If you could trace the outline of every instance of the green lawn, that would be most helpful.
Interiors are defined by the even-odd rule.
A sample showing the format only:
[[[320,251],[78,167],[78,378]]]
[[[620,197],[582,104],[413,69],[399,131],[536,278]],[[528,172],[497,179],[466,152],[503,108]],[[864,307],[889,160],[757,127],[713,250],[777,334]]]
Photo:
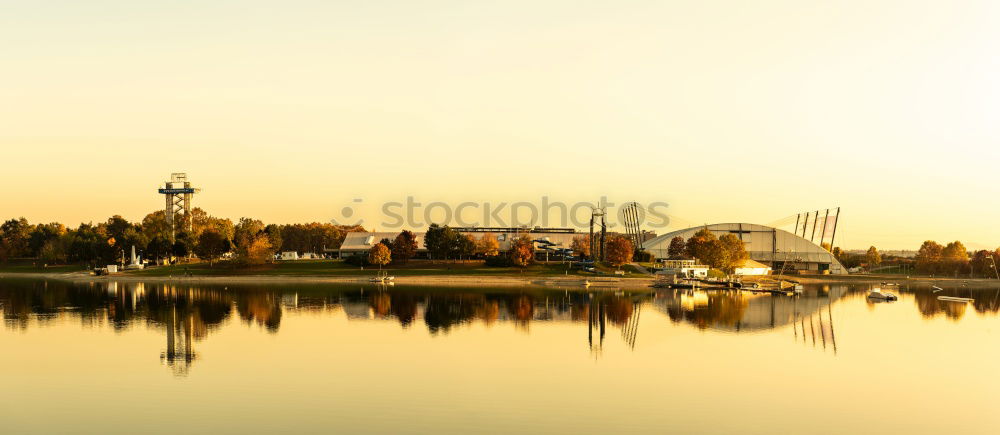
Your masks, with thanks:
[[[199,263],[154,267],[139,271],[128,271],[124,274],[139,276],[221,276],[257,275],[280,276],[364,276],[376,274],[378,267],[368,267],[362,268],[350,265],[338,260],[299,260],[278,262],[273,264],[252,267],[238,266],[224,262],[211,266],[207,263]],[[487,267],[479,263],[462,263],[419,261],[413,261],[405,265],[391,265],[385,268],[391,275],[398,276],[471,275],[507,275],[532,277],[559,276],[567,276],[567,268],[565,264],[557,263],[532,265],[522,271],[518,268]],[[569,269],[568,275],[586,277],[596,275]],[[610,275],[614,269],[599,266],[598,270]],[[627,266],[622,268],[631,271],[630,277],[641,277]]]

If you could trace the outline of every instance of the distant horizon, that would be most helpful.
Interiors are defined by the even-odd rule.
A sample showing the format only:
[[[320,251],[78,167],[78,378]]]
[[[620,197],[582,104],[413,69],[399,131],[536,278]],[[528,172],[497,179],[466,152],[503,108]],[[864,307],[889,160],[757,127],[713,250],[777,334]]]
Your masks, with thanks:
[[[368,206],[412,197],[447,203],[534,200],[545,196],[569,203],[608,197],[618,201],[667,202],[670,214],[693,224],[733,221],[766,224],[802,212],[842,206],[839,246],[914,249],[925,240],[962,241],[968,246],[1000,246],[998,184],[994,175],[1000,154],[995,126],[1000,125],[1000,65],[995,60],[1000,4],[988,1],[912,3],[895,1],[818,4],[791,1],[726,3],[681,0],[669,2],[409,2],[379,0],[363,3],[290,1],[277,8],[265,1],[185,3],[108,1],[97,4],[57,0],[8,5],[0,35],[11,42],[2,60],[0,147],[8,164],[0,174],[0,216],[75,223],[102,220],[107,212],[135,220],[163,205],[155,190],[172,172],[185,172],[203,189],[194,204],[219,217],[251,216],[270,222],[327,222],[358,197]]]

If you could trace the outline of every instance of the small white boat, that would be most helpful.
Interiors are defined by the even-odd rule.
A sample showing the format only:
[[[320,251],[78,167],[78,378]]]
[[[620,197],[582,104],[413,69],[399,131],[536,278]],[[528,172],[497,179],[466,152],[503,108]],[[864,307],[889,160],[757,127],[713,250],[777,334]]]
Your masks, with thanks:
[[[393,282],[395,277],[387,275],[387,272],[382,271],[379,275],[370,278],[370,282],[381,282],[379,283]]]
[[[941,301],[966,303],[973,302],[974,302],[974,299],[970,298],[957,297],[943,296],[938,296],[937,299]]]
[[[872,289],[867,296],[867,298],[886,301],[894,301],[898,299],[897,296],[892,293],[882,292],[880,288]]]

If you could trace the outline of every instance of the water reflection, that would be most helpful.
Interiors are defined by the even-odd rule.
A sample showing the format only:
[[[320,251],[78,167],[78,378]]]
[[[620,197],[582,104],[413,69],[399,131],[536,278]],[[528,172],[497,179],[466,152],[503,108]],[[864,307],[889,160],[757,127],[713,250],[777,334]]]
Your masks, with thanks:
[[[403,329],[414,328],[421,322],[431,336],[445,335],[455,328],[476,323],[489,327],[507,323],[528,334],[534,324],[559,323],[580,324],[580,336],[594,355],[601,355],[611,329],[628,349],[635,349],[643,307],[660,312],[674,324],[727,333],[750,333],[788,328],[795,341],[837,354],[838,346],[832,305],[846,298],[864,298],[870,286],[812,286],[796,297],[731,291],[584,291],[529,289],[452,289],[314,286],[288,287],[280,290],[246,286],[240,287],[131,283],[102,283],[72,284],[60,282],[0,280],[0,303],[6,328],[25,330],[32,326],[43,327],[57,319],[74,319],[85,327],[107,325],[118,331],[140,326],[163,332],[165,343],[158,356],[176,375],[185,375],[200,357],[195,345],[233,319],[272,335],[279,332],[284,314],[296,312],[340,313],[350,321],[394,321]],[[1000,311],[1000,290],[973,290],[958,288],[936,293],[924,289],[903,287],[898,290],[903,298],[893,304],[906,304],[910,298],[924,318],[942,317],[960,320],[971,306],[977,313],[995,315]],[[971,304],[940,301],[936,298],[942,294],[974,298]]]

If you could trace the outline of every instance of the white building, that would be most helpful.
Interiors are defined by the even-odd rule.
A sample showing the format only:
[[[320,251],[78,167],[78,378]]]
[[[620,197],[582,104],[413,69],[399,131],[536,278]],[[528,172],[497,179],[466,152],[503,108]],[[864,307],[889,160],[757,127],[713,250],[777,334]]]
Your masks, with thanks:
[[[734,268],[734,275],[745,276],[758,276],[769,275],[773,269],[766,265],[751,259],[744,259],[738,266]]]
[[[299,258],[298,253],[295,251],[283,251],[285,252],[281,252],[280,260],[298,260]]]
[[[708,276],[709,266],[697,264],[696,260],[660,260],[664,267],[665,268],[657,272],[658,274],[671,275],[676,275],[691,278],[703,278]]]
[[[668,233],[642,243],[644,248],[658,258],[669,258],[668,250],[671,240],[677,236],[687,240],[699,231],[706,228],[718,237],[727,234],[735,235],[744,243],[751,259],[779,271],[784,266],[786,271],[796,271],[808,273],[848,274],[847,269],[827,250],[806,239],[786,231],[762,225],[743,223],[723,223],[689,228]]]

